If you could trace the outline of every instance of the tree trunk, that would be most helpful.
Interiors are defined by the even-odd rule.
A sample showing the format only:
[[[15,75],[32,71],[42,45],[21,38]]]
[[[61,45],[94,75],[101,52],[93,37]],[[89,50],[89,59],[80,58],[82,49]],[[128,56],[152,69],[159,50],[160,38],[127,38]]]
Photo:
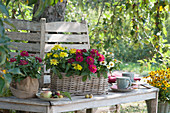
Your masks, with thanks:
[[[68,0],[63,0],[63,2],[60,2],[60,0],[59,1],[58,3],[53,6],[49,6],[46,8],[45,8],[44,12],[41,14],[42,15],[36,18],[34,16],[32,20],[35,21],[40,21],[41,18],[46,18],[46,21],[49,22],[64,21],[65,12],[67,1]],[[34,6],[33,11],[33,15],[34,15],[38,8],[39,4],[39,0],[38,1]]]

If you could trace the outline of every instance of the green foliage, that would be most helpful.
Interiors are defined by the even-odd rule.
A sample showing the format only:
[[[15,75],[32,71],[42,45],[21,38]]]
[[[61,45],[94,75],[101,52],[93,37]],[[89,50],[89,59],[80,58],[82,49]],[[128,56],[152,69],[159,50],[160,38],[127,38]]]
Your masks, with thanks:
[[[21,54],[14,57],[10,59],[10,63],[7,67],[7,74],[5,74],[10,76],[13,80],[18,81],[22,80],[29,76],[32,78],[35,78],[40,79],[41,73],[41,69],[42,63],[41,65],[42,60],[41,58],[29,55],[28,52],[24,51],[22,51]]]

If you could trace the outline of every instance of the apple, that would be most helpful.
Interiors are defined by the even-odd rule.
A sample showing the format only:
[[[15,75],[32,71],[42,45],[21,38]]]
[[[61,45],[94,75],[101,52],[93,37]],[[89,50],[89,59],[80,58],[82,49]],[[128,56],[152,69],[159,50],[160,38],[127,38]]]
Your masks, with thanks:
[[[46,98],[51,98],[52,94],[52,92],[50,91],[42,91],[40,95],[41,97]]]

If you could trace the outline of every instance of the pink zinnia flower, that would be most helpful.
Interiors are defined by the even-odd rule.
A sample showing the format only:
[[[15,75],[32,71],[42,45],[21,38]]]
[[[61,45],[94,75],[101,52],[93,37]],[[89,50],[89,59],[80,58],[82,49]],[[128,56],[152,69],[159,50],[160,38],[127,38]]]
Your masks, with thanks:
[[[28,52],[26,51],[22,51],[20,55],[23,57],[24,56],[29,56]]]
[[[91,72],[94,73],[98,70],[97,69],[95,65],[89,65],[88,67]]]
[[[27,65],[28,63],[28,61],[24,60],[20,60],[20,65]]]
[[[105,60],[105,58],[102,54],[98,54],[99,58],[98,57],[98,61],[100,61],[100,62]]]
[[[80,50],[82,49],[77,49],[76,51],[76,55],[83,55],[82,51]]]
[[[77,56],[76,57],[76,61],[81,62],[83,61],[83,56],[79,55]]]
[[[89,52],[93,54],[95,53],[98,54],[98,50],[97,49],[93,49]]]
[[[15,58],[10,58],[10,62],[14,62],[17,61]]]
[[[80,50],[85,53],[88,51],[85,49]]]
[[[68,63],[73,63],[75,60],[73,58],[69,58],[71,59],[68,59]]]
[[[37,61],[38,60],[40,62],[42,62],[42,59],[39,57],[35,57]]]
[[[94,58],[90,56],[88,56],[86,60],[87,64],[92,65],[94,62]]]
[[[94,58],[95,57],[95,53],[91,53],[90,56]]]

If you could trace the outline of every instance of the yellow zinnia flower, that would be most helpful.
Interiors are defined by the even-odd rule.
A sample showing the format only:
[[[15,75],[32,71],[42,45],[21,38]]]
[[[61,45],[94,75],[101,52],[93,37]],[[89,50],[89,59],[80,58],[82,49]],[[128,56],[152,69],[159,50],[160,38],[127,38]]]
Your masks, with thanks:
[[[53,57],[58,58],[60,56],[58,54],[54,54]]]
[[[56,50],[60,48],[61,46],[57,44],[58,45],[55,45],[52,49],[52,50]]]
[[[53,53],[47,53],[47,57],[50,57],[52,54]]]
[[[68,51],[72,54],[75,54],[76,53],[76,49],[71,49]]]
[[[74,67],[74,69],[78,70],[82,70],[82,66],[78,64],[77,63]]]
[[[54,59],[51,59],[50,62],[51,65],[58,65],[59,61],[58,63],[58,60]]]
[[[76,67],[77,67],[77,70],[82,70],[82,66],[78,64]]]
[[[58,49],[65,50],[65,48],[63,47],[61,47]]]
[[[61,52],[60,55],[60,57],[67,57],[69,55],[65,52]]]

